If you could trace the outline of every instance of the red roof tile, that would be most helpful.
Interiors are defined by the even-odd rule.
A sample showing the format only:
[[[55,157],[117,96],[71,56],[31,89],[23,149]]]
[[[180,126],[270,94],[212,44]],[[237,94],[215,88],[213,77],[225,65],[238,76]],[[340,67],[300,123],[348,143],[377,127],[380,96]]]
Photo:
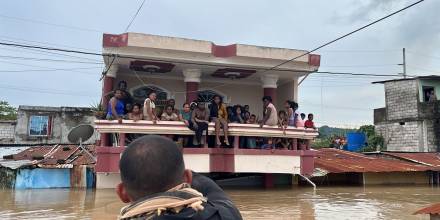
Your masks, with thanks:
[[[414,213],[415,214],[440,214],[440,203],[437,203],[419,210]]]
[[[398,172],[419,171],[423,171],[432,170],[432,167],[424,165],[408,162],[390,159],[369,157],[359,153],[350,152],[336,149],[325,148],[319,149],[315,159],[315,167],[325,170],[330,173],[338,173],[353,172],[357,173],[370,172]]]
[[[396,158],[410,161],[434,167],[437,169],[435,170],[440,170],[440,153],[435,152],[429,153],[415,153],[387,152],[383,152],[384,155],[388,155]]]

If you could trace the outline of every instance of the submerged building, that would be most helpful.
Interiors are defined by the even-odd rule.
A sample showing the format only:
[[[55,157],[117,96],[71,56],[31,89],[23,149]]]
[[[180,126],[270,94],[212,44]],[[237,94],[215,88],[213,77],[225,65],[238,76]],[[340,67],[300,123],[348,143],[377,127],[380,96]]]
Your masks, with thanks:
[[[385,92],[385,100],[386,108],[374,109],[374,122],[376,129],[384,138],[385,146],[387,151],[422,152],[440,152],[440,113],[439,111],[440,103],[437,99],[440,95],[440,76],[422,76],[418,77],[374,82],[384,84]]]
[[[161,108],[170,99],[175,99],[177,109],[185,102],[199,101],[207,103],[211,102],[214,95],[220,95],[228,105],[240,104],[249,105],[251,112],[262,118],[263,106],[261,100],[262,96],[271,96],[275,105],[281,111],[285,100],[297,100],[299,77],[317,71],[320,65],[320,55],[310,54],[303,50],[266,47],[238,44],[220,46],[208,41],[134,33],[125,33],[119,35],[103,34],[103,47],[104,59],[107,68],[103,80],[103,104],[107,105],[111,91],[116,88],[120,82],[125,82],[127,86],[126,90],[135,102],[143,103],[149,92],[154,91],[158,94],[156,108]],[[201,173],[221,172],[228,173],[266,173],[265,183],[270,186],[273,182],[272,173],[278,173],[306,175],[313,171],[313,152],[309,148],[290,150],[275,150],[243,149],[238,146],[241,137],[280,137],[292,139],[295,148],[300,139],[305,146],[319,134],[314,129],[288,128],[285,134],[276,126],[265,126],[261,128],[256,124],[240,124],[230,123],[229,133],[234,139],[234,148],[210,148],[206,143],[204,148],[183,148],[185,163],[187,167]],[[159,122],[155,125],[150,121],[136,121],[124,120],[120,125],[117,121],[97,120],[94,125],[101,136],[100,146],[96,146],[97,158],[97,188],[114,187],[119,180],[118,162],[125,145],[126,135],[131,133],[175,135],[194,135],[182,122]],[[214,128],[211,123],[209,131],[212,136]]]

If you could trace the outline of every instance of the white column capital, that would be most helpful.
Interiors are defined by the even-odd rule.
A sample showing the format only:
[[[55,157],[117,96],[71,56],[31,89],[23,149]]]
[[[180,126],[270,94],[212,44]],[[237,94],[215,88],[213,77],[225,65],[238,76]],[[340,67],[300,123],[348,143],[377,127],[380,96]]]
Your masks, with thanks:
[[[262,87],[264,88],[277,88],[277,82],[279,78],[278,75],[264,75],[260,78],[262,83]]]
[[[105,67],[108,68],[106,75],[106,76],[114,78],[116,78],[119,67],[119,65],[117,64],[113,64],[109,67]]]
[[[197,69],[193,68],[195,69],[184,69],[182,73],[183,73],[184,78],[184,82],[195,82],[200,83],[201,79],[201,69]]]

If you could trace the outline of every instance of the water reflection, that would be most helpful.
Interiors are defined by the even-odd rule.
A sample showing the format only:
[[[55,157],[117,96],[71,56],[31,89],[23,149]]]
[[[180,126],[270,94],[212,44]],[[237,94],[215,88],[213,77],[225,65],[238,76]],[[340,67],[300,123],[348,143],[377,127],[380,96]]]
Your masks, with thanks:
[[[289,188],[268,190],[256,189],[228,189],[228,193],[237,205],[245,219],[301,219],[306,220],[315,219],[429,219],[428,216],[417,216],[411,215],[414,211],[428,204],[440,201],[440,188],[406,186],[392,187],[387,187],[321,187],[315,192],[310,188]],[[113,190],[82,190],[53,189],[49,190],[20,190],[16,191],[6,190],[0,190],[0,219],[115,219],[120,209],[123,205],[116,197]]]

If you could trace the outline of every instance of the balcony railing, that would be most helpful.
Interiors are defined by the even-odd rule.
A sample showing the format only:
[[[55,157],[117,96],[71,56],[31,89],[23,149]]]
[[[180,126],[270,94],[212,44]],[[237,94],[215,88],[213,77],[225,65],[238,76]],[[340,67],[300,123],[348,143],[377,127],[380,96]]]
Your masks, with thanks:
[[[122,133],[129,134],[127,133],[148,134],[181,135],[194,135],[194,131],[190,130],[183,122],[177,121],[159,121],[155,124],[151,121],[140,120],[142,121],[123,120],[121,124],[114,120],[95,120],[95,127],[99,133]],[[247,124],[229,123],[229,130],[228,134],[231,136],[265,137],[290,138],[312,140],[318,136],[317,130],[313,129],[291,127],[287,127],[285,131],[277,126],[264,126],[262,128],[257,124]],[[214,123],[209,123],[208,135],[214,135],[215,133]]]

